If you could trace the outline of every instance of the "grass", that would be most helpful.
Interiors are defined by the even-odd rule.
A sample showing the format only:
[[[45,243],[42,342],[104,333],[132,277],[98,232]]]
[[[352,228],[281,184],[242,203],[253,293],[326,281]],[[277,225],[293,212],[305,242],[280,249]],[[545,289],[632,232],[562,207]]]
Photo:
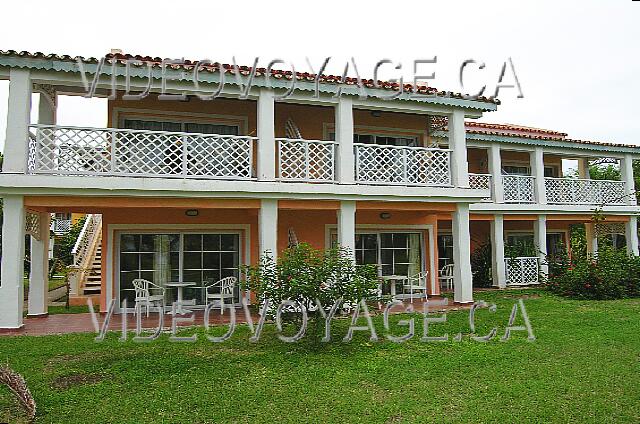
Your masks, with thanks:
[[[525,303],[537,340],[529,343],[524,332],[515,332],[509,341],[474,342],[468,339],[468,311],[449,312],[446,323],[431,325],[434,336],[449,333],[448,342],[422,343],[417,336],[407,343],[369,342],[367,334],[357,334],[351,343],[340,343],[349,323],[345,318],[332,324],[333,343],[324,344],[313,342],[308,335],[301,343],[287,344],[277,339],[274,327],[267,325],[259,343],[249,343],[249,330],[241,325],[229,341],[216,345],[205,340],[202,328],[196,330],[200,339],[195,343],[171,343],[165,334],[154,343],[118,342],[119,333],[110,333],[103,343],[95,343],[91,334],[37,337],[0,337],[0,360],[8,360],[11,366],[24,375],[38,403],[38,422],[68,423],[149,422],[167,423],[260,422],[365,422],[369,423],[432,422],[640,422],[640,299],[596,302],[563,299],[543,292],[482,292],[476,298],[497,302],[497,312],[477,311],[477,334],[484,334],[495,325],[502,336],[512,306],[518,297],[526,296]],[[7,391],[0,391],[0,422],[9,420],[12,402]],[[380,337],[384,332],[381,316],[373,320]],[[466,333],[461,342],[451,340],[457,332]],[[416,320],[416,333],[421,334],[422,320]],[[406,329],[392,325],[392,330],[398,334]],[[226,328],[211,330],[221,334]]]
[[[61,275],[54,275],[53,277],[49,279],[48,286],[48,291],[54,290],[54,289],[65,286],[65,276]],[[24,276],[23,281],[25,293],[28,293],[29,281],[29,276]]]

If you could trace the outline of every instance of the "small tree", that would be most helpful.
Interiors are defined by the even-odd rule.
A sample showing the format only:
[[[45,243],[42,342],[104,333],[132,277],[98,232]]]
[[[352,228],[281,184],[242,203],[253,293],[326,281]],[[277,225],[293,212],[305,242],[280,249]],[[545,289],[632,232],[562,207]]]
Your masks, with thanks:
[[[346,248],[334,248],[324,251],[315,249],[305,242],[283,251],[277,261],[267,254],[262,256],[258,265],[245,267],[246,280],[244,284],[246,289],[252,290],[257,296],[260,303],[268,298],[271,306],[267,313],[273,314],[280,303],[284,300],[291,300],[304,306],[309,313],[309,318],[316,318],[316,298],[327,312],[338,299],[342,299],[344,304],[355,304],[364,298],[370,298],[378,285],[377,268],[372,265],[355,265]]]

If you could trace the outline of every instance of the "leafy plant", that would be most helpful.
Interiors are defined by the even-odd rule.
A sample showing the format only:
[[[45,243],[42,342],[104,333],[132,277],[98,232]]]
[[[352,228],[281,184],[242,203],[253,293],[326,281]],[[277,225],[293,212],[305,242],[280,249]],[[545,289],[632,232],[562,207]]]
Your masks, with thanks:
[[[355,304],[363,298],[371,297],[378,285],[377,268],[372,265],[355,265],[347,249],[341,248],[334,248],[324,251],[315,249],[306,243],[301,243],[283,251],[276,261],[268,253],[262,256],[258,265],[245,267],[246,282],[244,282],[245,288],[255,292],[260,302],[269,299],[271,307],[268,313],[273,314],[280,303],[284,300],[296,301],[311,312],[310,318],[314,318],[317,298],[328,312],[336,300],[342,299],[344,305]],[[301,314],[290,314],[295,317]]]
[[[476,248],[472,253],[471,258],[471,266],[473,278],[473,287],[490,287],[493,285],[492,274],[492,252],[490,243],[483,243]]]
[[[573,255],[570,260],[567,253],[554,258],[548,257],[549,271],[547,278],[547,285],[552,291],[565,296],[587,299],[614,299],[640,296],[640,257],[627,254],[625,250],[616,249],[606,244],[599,247],[598,255],[594,258],[578,255]]]

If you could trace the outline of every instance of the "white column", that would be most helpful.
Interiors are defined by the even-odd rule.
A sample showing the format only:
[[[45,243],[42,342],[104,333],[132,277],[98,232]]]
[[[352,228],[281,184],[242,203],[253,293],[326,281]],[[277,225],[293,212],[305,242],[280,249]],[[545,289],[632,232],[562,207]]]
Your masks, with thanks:
[[[458,303],[469,303],[473,302],[472,276],[470,258],[471,254],[470,243],[469,214],[469,204],[458,204],[455,212],[453,212],[452,226],[454,266],[454,301]]]
[[[536,221],[534,221],[534,242],[537,247],[540,267],[541,273],[546,276],[548,272],[548,266],[544,264],[546,262],[547,250],[547,242],[546,244],[547,236],[546,219],[546,215],[542,214],[538,215]]]
[[[263,199],[261,202],[261,207],[259,211],[258,227],[259,235],[259,248],[261,256],[268,251],[273,256],[271,257],[276,258],[278,253],[277,246],[278,211],[278,203],[277,199]]]
[[[30,121],[32,86],[29,70],[15,68],[10,69],[10,77],[6,134],[4,153],[3,172],[18,173],[24,173],[26,168],[27,156],[27,143],[28,125]]]
[[[597,256],[598,248],[598,242],[597,235],[595,229],[595,225],[592,223],[585,223],[585,234],[587,246],[587,254],[593,257]]]
[[[637,200],[635,194],[635,184],[633,172],[633,158],[631,154],[625,154],[623,159],[620,161],[621,179],[625,182],[625,186],[624,190],[626,203],[630,205],[637,205]]]
[[[337,148],[337,179],[340,184],[353,184],[355,180],[354,173],[354,148],[353,144],[354,128],[352,99],[347,97],[340,97],[338,103],[335,108],[335,138],[338,143]]]
[[[31,236],[30,239],[31,250],[30,248],[31,262],[29,280],[28,316],[46,315],[48,311],[48,277],[49,267],[50,213],[39,213],[39,225],[40,241]]]
[[[501,214],[496,214],[493,221],[491,221],[491,232],[492,254],[492,269],[493,285],[500,288],[506,288],[506,271],[504,249],[504,216]]]
[[[451,162],[452,184],[456,187],[469,187],[468,164],[467,158],[466,135],[464,120],[464,112],[460,110],[455,110],[448,118],[449,143],[449,147],[452,151],[451,156]]]
[[[530,152],[530,162],[532,174],[535,178],[535,190],[537,203],[542,204],[546,204],[546,194],[544,170],[544,158],[543,151],[542,147],[535,147],[535,149]]]
[[[637,256],[640,255],[639,249],[638,234],[638,218],[635,214],[629,217],[629,221],[625,225],[625,235],[628,254],[629,253]]]
[[[259,93],[257,104],[257,135],[258,139],[257,148],[258,151],[257,160],[258,179],[264,181],[273,181],[276,177],[276,157],[275,126],[274,122],[275,114],[275,104],[273,92],[270,89],[262,88]]]
[[[496,144],[491,144],[488,153],[488,160],[489,170],[492,180],[492,198],[495,203],[504,203],[504,188],[502,180],[502,168],[501,159],[500,146]]]
[[[338,231],[338,242],[341,247],[348,249],[351,253],[351,257],[355,260],[355,243],[356,221],[355,213],[356,213],[356,201],[340,201],[340,208],[337,213]]]
[[[578,158],[578,168],[579,178],[584,179],[590,179],[589,164],[589,159],[587,158]]]
[[[0,328],[18,328],[23,325],[24,293],[23,283],[25,242],[25,211],[22,195],[6,195],[3,199],[2,253],[0,277]]]

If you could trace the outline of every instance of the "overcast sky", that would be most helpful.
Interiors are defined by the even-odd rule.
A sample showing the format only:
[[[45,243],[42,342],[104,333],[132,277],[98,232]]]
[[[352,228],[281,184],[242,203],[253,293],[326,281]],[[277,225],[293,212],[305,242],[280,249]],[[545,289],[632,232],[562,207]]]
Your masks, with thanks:
[[[326,56],[332,56],[330,71],[341,73],[346,59],[354,57],[361,76],[372,77],[374,64],[383,58],[402,63],[404,77],[409,80],[413,73],[413,60],[437,57],[437,65],[421,68],[427,73],[435,71],[436,79],[430,84],[443,90],[462,91],[458,79],[459,66],[466,58],[487,64],[483,71],[470,67],[466,92],[476,91],[484,83],[492,93],[503,62],[511,56],[524,98],[518,98],[516,89],[502,89],[499,98],[503,101],[497,112],[485,114],[482,121],[518,124],[565,131],[573,138],[640,144],[640,120],[637,115],[640,90],[640,58],[637,51],[640,38],[640,3],[629,0],[588,1],[473,1],[411,2],[398,0],[393,2],[249,2],[151,2],[147,6],[141,2],[112,0],[108,2],[9,2],[3,6],[3,21],[0,27],[0,48],[99,57],[115,47],[129,53],[175,58],[208,59],[230,63],[235,54],[238,63],[251,64],[258,55],[263,66],[276,57],[293,62],[298,70],[307,70],[305,56],[317,67]],[[104,101],[62,98],[58,122],[73,125],[106,126],[106,110]],[[5,133],[7,82],[0,82],[0,135]],[[512,72],[507,72],[506,82],[513,82]]]

